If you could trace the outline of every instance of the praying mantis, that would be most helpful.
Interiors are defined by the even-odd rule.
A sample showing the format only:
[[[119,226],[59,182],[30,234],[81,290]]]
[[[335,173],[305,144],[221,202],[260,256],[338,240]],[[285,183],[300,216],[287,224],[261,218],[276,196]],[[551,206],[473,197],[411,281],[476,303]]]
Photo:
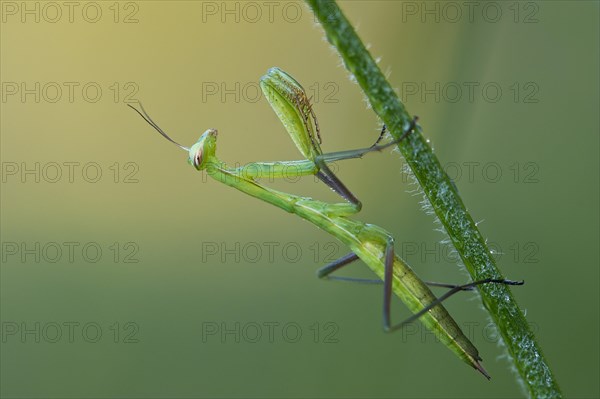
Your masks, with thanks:
[[[188,153],[188,162],[199,171],[205,170],[208,175],[220,182],[307,220],[336,238],[352,250],[349,254],[317,270],[318,277],[344,280],[383,283],[383,323],[385,331],[395,331],[418,318],[446,346],[462,360],[480,372],[489,380],[489,375],[481,365],[478,350],[465,335],[441,302],[460,291],[471,290],[477,285],[490,283],[520,285],[524,283],[510,280],[487,279],[460,285],[429,283],[422,281],[404,260],[394,253],[394,240],[390,233],[380,227],[350,218],[361,210],[362,204],[331,170],[326,163],[347,159],[360,158],[367,153],[382,150],[397,143],[416,130],[417,118],[406,126],[401,138],[385,144],[379,144],[385,133],[385,124],[377,141],[370,147],[357,150],[323,153],[320,146],[321,140],[318,123],[309,99],[301,85],[287,73],[278,68],[272,68],[260,79],[260,85],[265,97],[305,159],[285,162],[254,162],[241,167],[231,168],[216,156],[217,129],[207,129],[195,144],[188,148],[175,141],[154,122],[139,103],[139,109],[127,104],[133,109],[162,136]],[[257,182],[261,177],[282,178],[288,176],[304,176],[315,175],[346,201],[338,203],[330,203],[282,192],[267,187]],[[347,277],[334,276],[330,274],[358,259],[362,260],[377,276],[378,280],[364,280]],[[413,314],[409,319],[394,325],[391,320],[391,305],[392,293],[399,297]],[[445,294],[437,298],[429,288],[427,284],[449,288]]]

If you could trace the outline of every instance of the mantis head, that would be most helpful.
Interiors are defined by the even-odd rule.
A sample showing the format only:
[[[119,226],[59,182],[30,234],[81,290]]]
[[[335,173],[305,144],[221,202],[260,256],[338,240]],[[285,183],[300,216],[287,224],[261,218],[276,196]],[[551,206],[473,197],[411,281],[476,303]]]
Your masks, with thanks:
[[[216,149],[217,129],[207,129],[199,139],[189,150],[188,162],[198,170],[202,170],[206,168],[211,159],[214,159]]]

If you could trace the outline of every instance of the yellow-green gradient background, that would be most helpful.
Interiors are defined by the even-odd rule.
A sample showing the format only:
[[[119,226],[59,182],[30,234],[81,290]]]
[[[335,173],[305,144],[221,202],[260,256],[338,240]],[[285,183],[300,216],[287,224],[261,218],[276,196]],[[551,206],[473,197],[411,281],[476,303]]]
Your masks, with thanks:
[[[314,98],[326,152],[371,145],[381,127],[305,5],[274,2],[271,20],[264,2],[143,1],[115,3],[95,2],[103,13],[97,23],[88,22],[96,6],[76,2],[71,23],[66,5],[60,20],[45,2],[2,2],[1,53],[2,262],[1,269],[1,392],[3,397],[141,398],[260,397],[521,397],[522,393],[474,295],[456,296],[446,305],[479,349],[493,380],[486,381],[418,326],[388,335],[381,328],[381,288],[319,281],[313,272],[333,256],[343,256],[348,250],[310,224],[210,180],[186,164],[186,154],[160,137],[124,104],[128,98],[141,100],[154,119],[179,142],[190,146],[207,127],[219,128],[219,153],[228,163],[296,159],[300,156],[264,98],[256,98],[256,81],[273,65],[290,72]],[[513,288],[567,397],[598,397],[599,348],[598,163],[598,2],[477,2],[471,22],[465,5],[459,18],[443,2],[345,1],[340,5],[402,95],[410,112],[418,116],[439,158],[455,178],[463,199],[485,236],[499,250],[498,265],[507,277],[526,280],[526,286]],[[340,176],[365,204],[359,219],[385,227],[396,237],[396,248],[424,279],[448,282],[468,281],[444,245],[433,219],[420,210],[420,195],[411,195],[400,154],[387,152],[334,165]],[[291,192],[336,201],[325,185],[306,178],[271,185]],[[231,328],[239,322],[240,335],[203,334],[203,327]],[[103,91],[95,103],[81,91],[89,83]],[[503,89],[496,103],[482,94],[483,86]],[[364,265],[352,265],[347,275],[370,276]],[[21,97],[21,84],[34,89],[39,81],[39,103],[32,93]],[[439,102],[432,93],[422,98],[421,84],[430,89],[440,84]],[[393,310],[396,321],[408,316],[399,301]],[[221,99],[221,84],[234,91],[238,81],[240,90]],[[40,9],[40,22],[22,8]],[[422,9],[440,9],[440,22]],[[69,182],[68,162],[78,163]],[[408,96],[404,89],[417,86],[420,93]],[[205,89],[217,85],[219,93],[210,96]],[[89,182],[98,168],[102,174],[98,182]],[[477,84],[471,100],[466,88]],[[74,246],[73,260],[69,259],[68,244]],[[54,103],[56,85],[63,93]],[[66,84],[75,87],[71,101]],[[130,13],[137,22],[123,23]],[[103,254],[92,263],[98,246]],[[456,98],[456,85],[464,91]]]

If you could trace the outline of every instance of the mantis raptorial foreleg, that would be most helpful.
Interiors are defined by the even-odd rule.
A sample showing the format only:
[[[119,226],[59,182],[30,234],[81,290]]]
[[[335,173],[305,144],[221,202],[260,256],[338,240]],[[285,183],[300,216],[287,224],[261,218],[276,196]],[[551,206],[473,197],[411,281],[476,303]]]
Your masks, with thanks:
[[[319,170],[317,175],[320,179],[337,193],[348,201],[356,206],[358,212],[363,207],[359,199],[349,190],[346,187],[329,168],[326,163],[335,161],[348,159],[361,158],[364,154],[375,151],[381,151],[384,149],[397,144],[404,139],[416,128],[416,123],[419,117],[415,117],[408,128],[399,139],[395,140],[383,145],[378,145],[384,136],[386,129],[385,124],[376,142],[370,147],[356,150],[344,151],[316,155],[314,159],[315,164]]]
[[[279,178],[315,175],[335,192],[352,204],[354,210],[346,213],[347,214],[359,212],[362,206],[360,201],[345,185],[334,173],[326,163],[329,162],[360,158],[367,153],[377,151],[381,151],[394,145],[405,138],[415,127],[416,117],[407,131],[400,139],[381,145],[377,144],[383,136],[380,136],[376,143],[370,147],[353,150],[335,152],[316,155],[314,160],[284,161],[276,162],[256,162],[247,164],[237,168],[233,169],[233,173],[239,174],[246,178],[254,179],[267,178]],[[386,130],[384,126],[382,133]]]

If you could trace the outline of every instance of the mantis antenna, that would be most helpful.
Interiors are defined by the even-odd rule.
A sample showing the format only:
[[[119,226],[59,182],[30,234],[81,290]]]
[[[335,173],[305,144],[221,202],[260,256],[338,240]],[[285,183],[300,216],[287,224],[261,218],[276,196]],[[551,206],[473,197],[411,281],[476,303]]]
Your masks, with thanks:
[[[134,107],[130,104],[126,104],[135,111],[151,126],[166,139],[179,147],[184,150],[189,152],[189,148],[181,145],[175,141],[154,122],[148,114],[143,107],[141,102],[138,102],[141,111]]]

